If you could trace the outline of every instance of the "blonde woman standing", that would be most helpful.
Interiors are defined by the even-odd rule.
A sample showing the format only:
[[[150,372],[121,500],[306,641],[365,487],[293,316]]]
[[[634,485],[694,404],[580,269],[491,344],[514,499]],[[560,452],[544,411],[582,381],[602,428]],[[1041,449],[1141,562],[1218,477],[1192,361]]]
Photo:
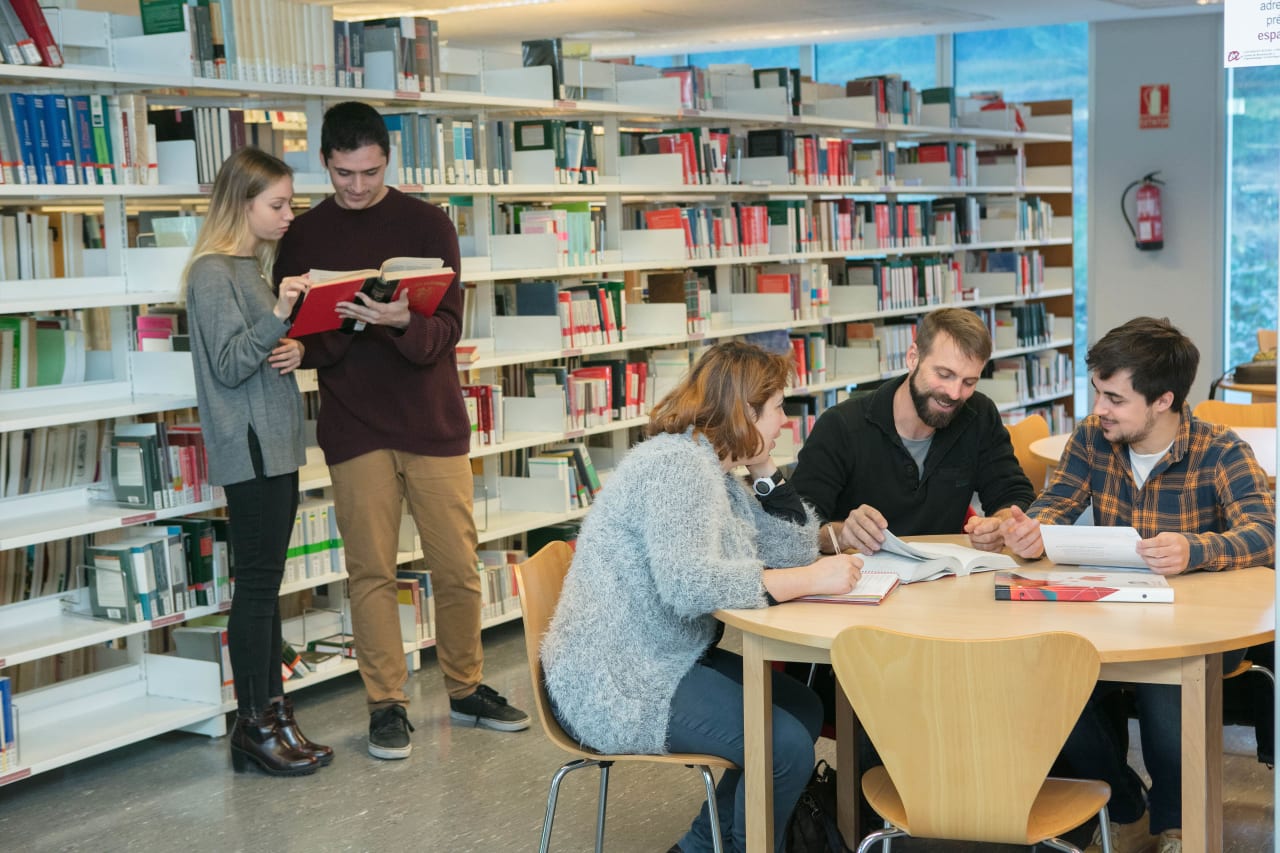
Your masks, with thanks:
[[[235,566],[235,590],[227,630],[238,708],[230,745],[234,768],[241,772],[252,762],[271,775],[303,775],[332,760],[331,748],[310,742],[297,727],[290,701],[284,697],[281,672],[281,623],[278,598],[288,543],[298,505],[298,469],[305,459],[302,402],[293,373],[301,361],[303,345],[287,337],[291,312],[310,282],[303,276],[287,278],[276,289],[270,284],[277,243],[291,223],[292,171],[286,164],[254,147],[237,150],[222,166],[213,185],[208,212],[183,278],[199,407],[211,484],[224,486],[230,518],[229,535]]]

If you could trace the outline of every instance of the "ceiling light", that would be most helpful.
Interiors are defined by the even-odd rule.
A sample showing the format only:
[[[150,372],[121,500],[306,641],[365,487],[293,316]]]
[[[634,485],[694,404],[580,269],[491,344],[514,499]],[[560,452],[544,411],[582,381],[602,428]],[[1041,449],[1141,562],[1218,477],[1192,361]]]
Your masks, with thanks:
[[[415,16],[432,17],[455,13],[461,13],[503,8],[548,4],[559,0],[487,0],[487,2],[472,3],[441,8],[411,10],[403,14]]]

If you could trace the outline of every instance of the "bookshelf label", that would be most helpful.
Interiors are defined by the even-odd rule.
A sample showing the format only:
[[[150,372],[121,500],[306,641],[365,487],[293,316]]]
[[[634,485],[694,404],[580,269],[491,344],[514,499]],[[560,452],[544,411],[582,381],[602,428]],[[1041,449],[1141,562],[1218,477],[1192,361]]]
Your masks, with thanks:
[[[149,512],[122,518],[120,522],[122,527],[135,525],[155,520],[157,516],[155,512]]]
[[[585,430],[581,429],[565,432],[565,440],[575,440],[581,438],[585,435]]]
[[[151,626],[153,629],[183,622],[186,618],[185,612],[179,612],[151,620]]]
[[[2,786],[28,778],[31,774],[31,768],[23,768],[23,769],[6,775],[0,776],[0,786]]]

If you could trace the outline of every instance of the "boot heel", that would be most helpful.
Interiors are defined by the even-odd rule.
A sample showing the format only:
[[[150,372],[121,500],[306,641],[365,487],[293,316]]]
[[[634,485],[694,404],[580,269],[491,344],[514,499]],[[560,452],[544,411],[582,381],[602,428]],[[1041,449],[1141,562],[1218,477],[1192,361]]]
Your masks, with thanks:
[[[247,771],[249,762],[247,757],[240,751],[232,749],[231,754],[232,763],[234,771],[238,773],[242,773]]]

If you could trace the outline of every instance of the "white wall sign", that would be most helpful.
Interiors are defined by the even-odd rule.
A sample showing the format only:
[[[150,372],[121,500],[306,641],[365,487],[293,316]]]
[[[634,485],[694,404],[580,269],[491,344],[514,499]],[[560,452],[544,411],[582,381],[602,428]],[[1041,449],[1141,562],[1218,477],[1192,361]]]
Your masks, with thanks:
[[[1224,65],[1228,68],[1280,65],[1280,0],[1224,0]]]

